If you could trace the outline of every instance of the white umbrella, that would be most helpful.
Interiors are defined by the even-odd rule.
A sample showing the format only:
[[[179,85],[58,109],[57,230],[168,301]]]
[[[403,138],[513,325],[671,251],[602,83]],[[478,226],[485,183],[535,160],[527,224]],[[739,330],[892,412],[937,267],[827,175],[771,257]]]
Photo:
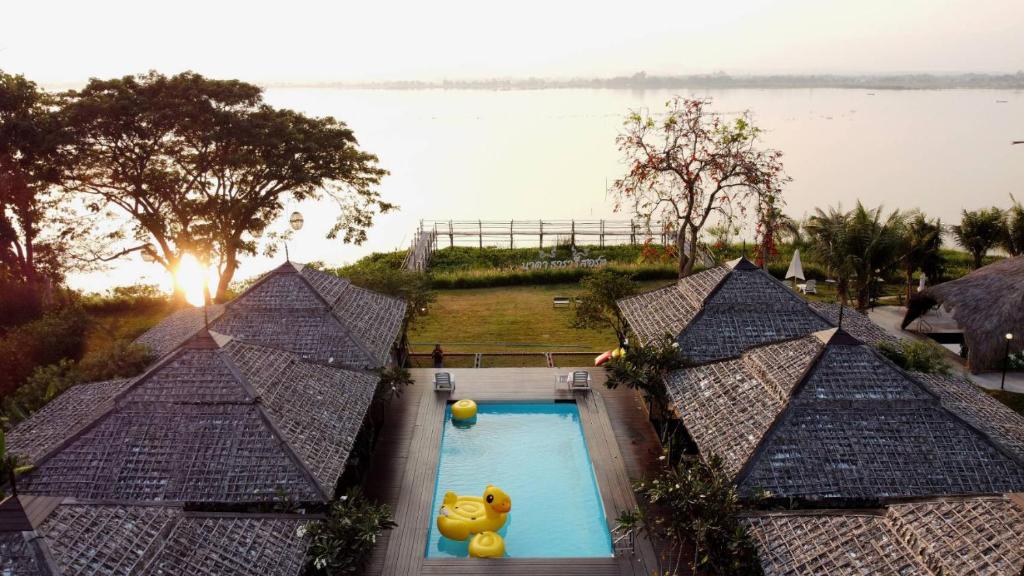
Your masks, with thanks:
[[[799,250],[795,250],[785,277],[786,279],[795,278],[802,280],[806,280],[802,267]]]
[[[918,289],[919,292],[923,290],[926,286],[927,277],[923,272],[920,276],[919,284]]]

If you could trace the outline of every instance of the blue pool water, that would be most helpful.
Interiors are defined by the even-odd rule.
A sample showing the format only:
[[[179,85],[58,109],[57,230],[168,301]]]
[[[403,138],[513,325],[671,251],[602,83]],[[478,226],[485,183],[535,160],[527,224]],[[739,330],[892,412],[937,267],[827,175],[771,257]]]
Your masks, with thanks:
[[[607,557],[612,555],[612,546],[603,508],[583,434],[578,409],[574,403],[480,404],[475,424],[453,424],[449,408],[446,412],[426,553],[426,557],[468,557],[468,542],[453,541],[441,536],[436,527],[436,516],[446,491],[480,496],[488,483],[500,488],[512,498],[512,508],[505,526],[499,533],[505,538],[507,556],[527,558],[576,557]]]

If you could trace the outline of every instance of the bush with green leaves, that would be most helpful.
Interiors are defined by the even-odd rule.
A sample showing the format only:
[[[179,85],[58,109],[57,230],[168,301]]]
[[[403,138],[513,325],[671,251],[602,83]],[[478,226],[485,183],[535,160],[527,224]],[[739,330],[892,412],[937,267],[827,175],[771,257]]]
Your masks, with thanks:
[[[585,277],[580,283],[583,292],[578,303],[574,307],[570,322],[571,326],[578,329],[599,328],[610,327],[615,333],[620,344],[626,340],[629,326],[617,303],[618,300],[634,295],[639,289],[638,285],[626,275],[612,270],[597,270]]]
[[[4,419],[9,426],[23,420],[68,389],[80,383],[131,377],[140,373],[149,365],[153,358],[151,351],[146,347],[134,344],[126,340],[118,340],[102,352],[78,362],[65,358],[53,363],[37,367],[21,386],[3,400]]]
[[[669,334],[657,341],[646,345],[634,345],[629,347],[623,356],[609,360],[604,366],[607,374],[606,385],[610,390],[621,386],[640,391],[652,406],[652,416],[662,416],[668,409],[669,401],[666,384],[666,380],[670,372],[683,367],[684,363],[676,341]]]
[[[667,463],[654,478],[636,483],[634,488],[641,506],[620,516],[620,525],[629,526],[664,544],[658,573],[672,576],[683,573],[713,574],[721,576],[738,575],[759,575],[762,571],[755,546],[746,529],[739,521],[742,506],[734,484],[717,456],[712,455],[704,459],[697,457],[685,459],[677,463]],[[683,567],[688,559],[691,566]]]
[[[945,350],[938,344],[929,340],[906,339],[898,343],[882,341],[876,346],[882,354],[902,369],[916,372],[947,375],[951,373],[950,367],[945,358]]]
[[[86,333],[89,323],[89,319],[80,306],[69,306],[50,312],[38,319],[10,330],[0,338],[0,382],[0,399],[9,396],[23,384],[37,366],[55,363],[63,359],[78,360],[83,352]]]
[[[395,527],[390,507],[385,504],[379,504],[367,498],[358,488],[354,488],[331,503],[325,519],[305,524],[299,528],[299,536],[309,537],[309,562],[306,574],[325,575],[353,575],[362,574],[367,560],[381,534],[385,531]]]

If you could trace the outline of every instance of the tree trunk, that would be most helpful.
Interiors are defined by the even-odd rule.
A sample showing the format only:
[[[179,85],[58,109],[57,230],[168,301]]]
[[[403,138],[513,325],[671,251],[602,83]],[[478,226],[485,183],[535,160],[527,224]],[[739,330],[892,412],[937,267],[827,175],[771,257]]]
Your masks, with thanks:
[[[221,304],[227,300],[227,291],[234,274],[238,266],[237,256],[234,251],[228,251],[225,257],[225,267],[219,278],[214,301]]]
[[[681,224],[676,234],[676,238],[678,262],[678,269],[679,277],[682,278],[688,275],[692,269],[692,258],[687,256],[685,252],[686,236],[686,228]]]
[[[912,296],[913,272],[913,268],[909,267],[906,270],[906,298],[905,302],[909,305],[910,300]]]
[[[983,262],[984,252],[977,251],[973,253],[973,262],[975,270],[981,268]]]

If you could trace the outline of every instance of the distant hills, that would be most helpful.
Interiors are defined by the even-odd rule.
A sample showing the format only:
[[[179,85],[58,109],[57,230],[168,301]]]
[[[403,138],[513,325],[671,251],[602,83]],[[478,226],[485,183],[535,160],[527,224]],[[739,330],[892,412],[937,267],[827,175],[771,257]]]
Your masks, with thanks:
[[[724,73],[668,76],[651,75],[641,72],[628,76],[605,78],[548,79],[540,78],[424,81],[400,81],[298,83],[272,84],[276,86],[410,90],[455,89],[506,90],[565,89],[578,88],[601,89],[667,89],[688,88],[711,89],[742,88],[834,88],[880,90],[951,89],[1024,89],[1024,70],[1013,74],[941,74],[831,75],[750,75],[733,76]]]

